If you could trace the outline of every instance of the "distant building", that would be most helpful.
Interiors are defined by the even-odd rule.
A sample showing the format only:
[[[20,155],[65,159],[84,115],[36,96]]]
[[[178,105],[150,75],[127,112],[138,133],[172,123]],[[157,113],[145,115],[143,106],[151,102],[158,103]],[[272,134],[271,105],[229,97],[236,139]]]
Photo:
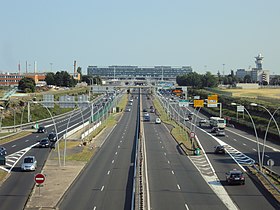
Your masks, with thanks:
[[[0,86],[17,86],[19,81],[24,77],[23,75],[15,73],[10,73],[6,72],[8,73],[0,73]]]
[[[245,76],[248,75],[250,76],[252,81],[255,82],[261,83],[266,82],[269,84],[270,78],[270,71],[268,70],[264,70],[262,66],[263,60],[264,57],[260,54],[259,55],[255,57],[256,61],[255,60],[256,68],[252,68],[252,69],[247,71],[244,69],[237,69],[236,73],[236,77],[241,78],[239,79],[244,79]]]
[[[92,66],[88,66],[87,70],[87,74],[90,75],[95,76],[99,76],[103,79],[117,79],[121,80],[128,79],[147,79],[145,78],[160,80],[162,79],[167,80],[172,79],[174,80],[179,75],[187,74],[192,72],[192,70],[191,66],[174,67],[168,66],[159,66],[149,67],[127,66],[112,66],[104,67]]]

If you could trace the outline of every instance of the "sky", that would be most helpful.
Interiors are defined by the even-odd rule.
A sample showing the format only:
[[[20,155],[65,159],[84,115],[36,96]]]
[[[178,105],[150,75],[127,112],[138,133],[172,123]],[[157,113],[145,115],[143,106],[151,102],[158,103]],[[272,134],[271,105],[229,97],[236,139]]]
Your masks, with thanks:
[[[34,61],[36,61],[38,72],[67,70],[72,73],[74,60],[78,61],[76,65],[82,67],[82,72],[86,75],[88,66],[130,65],[147,66],[163,65],[176,66],[192,66],[194,71],[202,74],[209,70],[212,74],[222,73],[229,74],[231,70],[242,68],[247,69],[255,66],[255,57],[260,53],[264,56],[263,63],[263,69],[270,70],[270,74],[280,74],[280,23],[280,0],[237,0],[233,1],[223,0],[143,0],[139,1],[131,0],[63,0],[1,0],[0,27],[0,72],[18,72],[18,64],[20,63],[22,73],[26,71],[26,61],[29,73],[34,71]]]

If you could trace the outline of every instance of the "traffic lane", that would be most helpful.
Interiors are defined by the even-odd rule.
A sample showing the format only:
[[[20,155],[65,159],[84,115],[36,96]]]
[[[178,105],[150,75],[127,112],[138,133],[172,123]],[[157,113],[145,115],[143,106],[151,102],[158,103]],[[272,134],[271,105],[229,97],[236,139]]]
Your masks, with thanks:
[[[246,137],[243,137],[229,131],[227,132],[228,138],[225,138],[225,142],[233,146],[237,149],[241,151],[250,157],[252,157],[257,161],[255,162],[259,162],[258,157],[258,150],[257,143],[247,139]],[[279,151],[269,147],[265,147],[265,149],[264,164],[267,165],[267,161],[272,158],[275,164],[273,168],[274,171],[280,174],[280,155]],[[262,155],[263,147],[264,146],[260,144],[259,149],[260,147],[261,157]],[[255,137],[250,136],[253,137],[249,139],[255,140]],[[262,143],[261,139],[259,143]]]
[[[27,136],[25,136],[19,139],[11,141],[1,145],[1,146],[5,147],[7,151],[7,155],[9,155],[19,151],[20,150],[21,150],[37,143],[43,138],[47,137],[46,134],[36,133],[35,132]]]
[[[187,156],[184,155],[171,135],[166,127],[162,126],[156,126],[160,139],[162,139],[163,146],[165,147],[167,152],[166,157],[169,159],[172,172],[175,176],[181,189],[185,200],[189,208],[209,209],[209,208],[222,209],[226,209],[226,207],[221,201],[208,184],[203,178],[200,173]],[[203,202],[200,201],[203,200]]]
[[[241,209],[275,209],[275,207],[279,208],[280,207],[277,203],[266,190],[249,175],[245,172],[245,185],[229,185],[226,181],[226,173],[234,169],[242,170],[234,161],[229,155],[208,154],[209,159],[215,169],[216,174],[229,195],[232,199],[237,205]]]
[[[258,207],[263,207],[267,206],[267,209],[273,209],[275,205],[268,192],[261,190],[260,186],[251,180],[250,176],[245,173],[245,185],[237,186],[230,186],[225,182],[226,178],[226,173],[234,169],[239,169],[241,170],[234,160],[228,155],[222,155],[214,154],[212,147],[213,148],[215,144],[215,140],[207,135],[207,134],[198,130],[197,134],[200,141],[211,163],[215,170],[216,174],[221,182],[223,184],[229,195],[238,206],[242,209],[253,209]]]
[[[106,140],[103,145],[97,153],[86,167],[83,173],[79,175],[79,177],[75,183],[71,187],[64,198],[60,206],[61,209],[94,209],[96,206],[99,210],[104,205],[113,205],[112,200],[107,201],[108,197],[106,195],[109,188],[109,180],[112,175],[113,168],[116,163],[116,158],[120,155],[120,151],[121,145],[125,139],[124,136],[125,131],[125,135],[129,133],[134,130],[133,128],[132,121],[136,120],[136,112],[135,116],[131,113],[125,113],[121,119],[118,123],[115,128],[110,135]],[[121,183],[125,183],[124,180],[126,176],[127,178],[128,170],[125,174],[122,169],[122,174],[120,177],[116,172],[118,180],[111,185],[117,184],[119,180]],[[119,200],[120,204],[124,205],[124,200]],[[127,142],[131,141],[130,136]],[[124,199],[119,197],[121,196],[119,194],[118,198]],[[76,196],[78,195],[84,195],[82,196]]]
[[[107,183],[104,188],[104,194],[103,201],[97,203],[98,208],[107,209],[130,209],[132,203],[131,198],[133,187],[134,167],[134,163],[132,155],[133,145],[135,142],[135,138],[131,136],[127,136],[129,137],[124,138],[123,143],[120,147],[118,152],[119,152],[113,164],[113,168],[111,170],[111,175]]]
[[[37,160],[38,164],[37,165],[37,169],[33,172],[21,172],[21,162],[22,160],[18,162],[16,166],[12,171],[8,179],[3,182],[0,188],[0,205],[1,209],[23,209],[26,202],[30,194],[35,183],[34,178],[35,174],[40,173],[49,153],[49,149],[42,149],[34,148],[25,154],[34,156]]]
[[[164,147],[162,141],[161,144],[157,134],[155,133],[154,126],[151,126],[151,123],[144,122],[144,132],[146,145],[147,159],[147,164],[149,187],[151,206],[152,209],[186,209],[185,205],[185,201],[182,196],[176,177],[172,173],[170,165],[170,161],[166,157],[166,150]]]

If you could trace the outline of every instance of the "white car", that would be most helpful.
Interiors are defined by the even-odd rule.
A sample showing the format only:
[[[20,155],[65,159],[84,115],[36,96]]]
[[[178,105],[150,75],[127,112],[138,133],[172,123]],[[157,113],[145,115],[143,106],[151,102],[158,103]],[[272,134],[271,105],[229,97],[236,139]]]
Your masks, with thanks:
[[[160,118],[156,118],[155,123],[156,124],[161,124],[161,119]]]
[[[37,161],[35,157],[33,156],[25,156],[23,159],[23,161],[21,165],[21,170],[24,171],[35,171],[37,167]]]

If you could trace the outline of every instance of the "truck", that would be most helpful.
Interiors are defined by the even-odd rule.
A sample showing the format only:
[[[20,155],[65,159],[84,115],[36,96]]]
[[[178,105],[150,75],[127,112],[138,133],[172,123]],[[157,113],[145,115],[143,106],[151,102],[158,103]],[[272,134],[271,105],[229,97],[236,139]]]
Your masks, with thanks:
[[[209,121],[210,123],[210,127],[217,127],[219,129],[225,129],[226,125],[226,122],[224,118],[216,117],[210,117]]]

